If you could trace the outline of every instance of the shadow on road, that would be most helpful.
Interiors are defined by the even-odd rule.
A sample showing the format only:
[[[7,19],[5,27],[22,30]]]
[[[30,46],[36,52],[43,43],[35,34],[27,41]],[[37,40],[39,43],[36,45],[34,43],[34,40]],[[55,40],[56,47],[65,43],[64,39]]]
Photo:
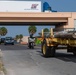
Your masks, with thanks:
[[[48,58],[54,58],[67,62],[72,62],[76,63],[76,56],[72,55],[74,54],[64,53],[60,53],[56,52],[55,57],[46,57]],[[43,57],[42,52],[40,51],[35,51],[39,53],[38,54],[42,57]],[[45,58],[45,57],[44,56],[44,58]],[[50,59],[50,60],[51,60],[52,59]]]
[[[76,56],[72,55],[74,54],[62,53],[56,53],[55,58],[59,59],[66,62],[72,62],[76,63]]]

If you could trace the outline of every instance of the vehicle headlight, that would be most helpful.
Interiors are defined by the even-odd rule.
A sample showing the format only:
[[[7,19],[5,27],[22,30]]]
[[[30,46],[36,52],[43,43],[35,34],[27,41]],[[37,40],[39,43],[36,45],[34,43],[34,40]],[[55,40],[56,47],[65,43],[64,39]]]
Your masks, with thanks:
[[[9,41],[4,41],[7,42]]]

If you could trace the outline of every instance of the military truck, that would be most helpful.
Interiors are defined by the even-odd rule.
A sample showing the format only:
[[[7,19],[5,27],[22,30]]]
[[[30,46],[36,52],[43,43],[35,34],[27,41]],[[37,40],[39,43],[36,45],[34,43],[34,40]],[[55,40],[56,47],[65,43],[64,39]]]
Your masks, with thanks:
[[[55,56],[56,49],[58,46],[59,45],[63,45],[67,46],[67,52],[72,52],[75,56],[76,54],[76,31],[72,30],[74,31],[65,31],[61,32],[63,31],[59,32],[61,31],[57,32],[58,31],[54,32],[52,28],[51,29],[49,33],[45,33],[44,32],[44,30],[42,30],[41,44],[41,51],[44,57],[48,57],[51,56],[51,57]],[[44,34],[45,34],[47,35],[45,36]]]

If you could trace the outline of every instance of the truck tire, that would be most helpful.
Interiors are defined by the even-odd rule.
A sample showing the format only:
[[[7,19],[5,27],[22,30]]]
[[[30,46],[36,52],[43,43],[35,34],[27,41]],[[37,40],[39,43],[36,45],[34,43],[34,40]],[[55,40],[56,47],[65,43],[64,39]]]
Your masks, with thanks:
[[[72,47],[68,45],[67,48],[67,52],[73,52],[73,47]]]
[[[43,43],[41,41],[41,53],[43,53]]]
[[[74,47],[73,49],[73,53],[76,57],[76,47]]]
[[[67,52],[72,52],[74,56],[75,55],[76,57],[76,47],[67,46]]]
[[[76,57],[76,51],[73,51],[73,53]]]
[[[45,42],[44,40],[42,47],[42,52],[44,57],[54,57],[55,55],[55,46],[47,46],[46,40]]]
[[[51,50],[50,54],[51,52],[51,57],[54,57],[55,55],[56,47],[55,46],[51,46]]]

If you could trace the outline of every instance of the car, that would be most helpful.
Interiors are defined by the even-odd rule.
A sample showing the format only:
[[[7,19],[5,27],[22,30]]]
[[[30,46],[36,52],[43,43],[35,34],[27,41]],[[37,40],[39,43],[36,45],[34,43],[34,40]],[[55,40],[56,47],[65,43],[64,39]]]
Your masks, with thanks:
[[[3,43],[4,43],[5,39],[6,38],[1,38],[0,40],[0,44]]]
[[[14,45],[14,39],[11,37],[6,37],[4,43],[4,45],[10,44]]]

